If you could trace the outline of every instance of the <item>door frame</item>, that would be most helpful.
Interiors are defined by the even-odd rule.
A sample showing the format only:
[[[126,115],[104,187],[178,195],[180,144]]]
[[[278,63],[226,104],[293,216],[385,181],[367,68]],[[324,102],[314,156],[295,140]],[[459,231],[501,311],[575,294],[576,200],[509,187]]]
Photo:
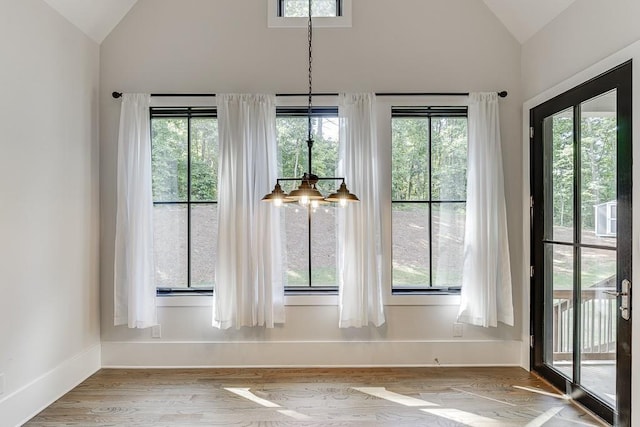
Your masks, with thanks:
[[[618,340],[617,355],[617,407],[622,408],[622,412],[612,411],[605,403],[589,393],[573,381],[566,379],[556,371],[544,365],[545,320],[544,305],[545,297],[543,264],[544,256],[543,245],[533,245],[541,240],[544,226],[544,209],[539,209],[544,205],[542,185],[534,186],[531,179],[529,189],[533,199],[530,208],[530,252],[532,269],[530,276],[530,333],[531,337],[530,360],[530,369],[537,372],[557,387],[610,423],[623,426],[631,424],[631,347],[625,344],[625,339],[631,344],[632,319],[626,322],[617,316],[618,336],[623,336],[624,340]],[[624,208],[618,210],[618,221],[632,229],[631,201],[632,159],[632,64],[630,60],[553,97],[529,109],[530,139],[530,179],[533,175],[535,165],[542,170],[542,146],[543,130],[542,123],[544,118],[613,89],[618,89],[617,104],[618,115],[621,119],[618,124],[618,144],[617,169],[624,174],[618,174],[618,194],[622,194],[623,198],[618,197],[618,204]],[[618,258],[632,257],[632,233],[618,234]],[[617,287],[619,292],[621,278],[631,278],[631,261],[617,268]],[[579,354],[577,339],[574,343],[574,354]],[[628,96],[619,96],[621,92]],[[574,329],[577,335],[580,329]]]

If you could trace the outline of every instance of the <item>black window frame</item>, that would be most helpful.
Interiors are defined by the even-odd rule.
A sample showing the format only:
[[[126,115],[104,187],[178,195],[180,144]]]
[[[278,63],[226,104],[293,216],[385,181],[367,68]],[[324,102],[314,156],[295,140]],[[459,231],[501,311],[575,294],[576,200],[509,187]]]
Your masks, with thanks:
[[[217,119],[217,108],[213,107],[150,107],[150,130],[152,131],[153,119],[166,118],[187,119],[187,167],[186,171],[187,181],[187,197],[186,201],[153,201],[154,207],[161,205],[185,205],[187,210],[187,287],[156,287],[156,294],[159,296],[180,295],[191,294],[213,295],[213,287],[200,287],[194,288],[191,284],[191,254],[192,250],[191,239],[192,205],[212,205],[217,206],[218,201],[202,201],[192,200],[191,165],[191,119],[208,118]],[[151,149],[153,154],[153,132],[150,137],[152,146]]]
[[[278,17],[287,18],[289,18],[284,15],[285,8],[284,4],[286,0],[277,0],[277,15]],[[336,4],[336,13],[335,17],[342,17],[343,15],[343,0],[335,0]],[[314,0],[310,0],[308,1],[312,1]]]
[[[304,287],[300,286],[284,286],[284,296],[301,295],[337,295],[339,286],[337,282],[334,286],[313,286],[312,279],[313,261],[312,246],[312,229],[311,218],[313,214],[311,210],[311,206],[308,206],[308,235],[307,239],[308,251],[308,286]],[[308,117],[308,107],[296,106],[291,107],[276,107],[276,127],[278,118],[295,117]],[[339,115],[337,106],[320,106],[311,108],[311,118],[323,118],[328,117],[337,119]],[[308,135],[306,133],[299,138],[306,140]],[[286,238],[282,245],[286,246]],[[284,267],[286,273],[287,266]],[[280,152],[278,156],[280,159]]]
[[[433,268],[433,205],[440,204],[445,204],[467,203],[467,199],[461,200],[433,200],[432,157],[432,118],[454,118],[463,117],[468,119],[468,106],[428,106],[406,107],[391,106],[391,121],[395,118],[428,118],[428,139],[427,143],[429,174],[429,200],[398,200],[391,198],[391,218],[393,218],[393,207],[394,203],[411,204],[426,204],[428,208],[429,234],[429,285],[424,287],[404,286],[394,286],[393,275],[393,268],[390,269],[391,281],[390,286],[392,295],[431,295],[435,294],[446,295],[460,295],[461,285],[444,287],[433,287],[433,280],[434,275]],[[393,264],[393,221],[391,221],[391,240],[390,263]],[[390,167],[391,171],[389,186],[393,184],[393,150],[391,149]]]

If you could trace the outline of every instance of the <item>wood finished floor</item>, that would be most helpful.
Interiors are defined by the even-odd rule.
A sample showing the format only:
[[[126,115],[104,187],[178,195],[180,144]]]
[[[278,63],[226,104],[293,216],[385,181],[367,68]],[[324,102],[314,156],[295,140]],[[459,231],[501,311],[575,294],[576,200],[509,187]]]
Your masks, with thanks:
[[[241,369],[101,370],[54,403],[25,425],[30,427],[47,426],[287,426],[526,426],[598,426],[602,425],[588,414],[566,400],[546,394],[532,392],[515,386],[555,393],[549,386],[526,371],[519,368],[356,368],[352,369]]]

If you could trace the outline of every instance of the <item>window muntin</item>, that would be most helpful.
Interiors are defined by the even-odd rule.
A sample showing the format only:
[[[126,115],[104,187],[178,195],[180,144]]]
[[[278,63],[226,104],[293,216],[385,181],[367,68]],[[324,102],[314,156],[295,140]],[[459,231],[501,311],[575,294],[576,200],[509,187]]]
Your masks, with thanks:
[[[154,253],[156,268],[155,282],[159,291],[166,292],[175,291],[212,290],[215,278],[216,241],[217,237],[217,193],[218,141],[217,122],[215,109],[205,108],[157,108],[151,108],[152,166],[152,178],[154,209]]]
[[[297,17],[308,17],[308,11],[309,1],[312,1],[312,17],[337,17],[342,16],[342,0],[278,0],[278,16],[290,18]]]
[[[451,107],[443,108],[432,107],[428,108],[392,108],[392,289],[393,293],[435,291],[458,291],[461,283],[466,196],[467,134],[466,107]]]
[[[288,293],[332,291],[337,291],[337,270],[336,249],[337,243],[336,212],[338,208],[328,204],[317,207],[303,207],[291,202],[283,207],[283,241],[286,246],[286,257],[283,261],[287,272],[287,283],[284,291]],[[278,108],[276,123],[278,146],[279,170],[278,177],[300,177],[308,168],[307,127],[307,108]],[[312,151],[312,173],[322,177],[335,177],[338,160],[338,149],[339,135],[337,107],[321,107],[313,109],[312,118],[314,144]],[[336,190],[338,181],[320,181],[317,186],[324,195]],[[299,185],[299,181],[282,181],[283,191],[289,192]]]

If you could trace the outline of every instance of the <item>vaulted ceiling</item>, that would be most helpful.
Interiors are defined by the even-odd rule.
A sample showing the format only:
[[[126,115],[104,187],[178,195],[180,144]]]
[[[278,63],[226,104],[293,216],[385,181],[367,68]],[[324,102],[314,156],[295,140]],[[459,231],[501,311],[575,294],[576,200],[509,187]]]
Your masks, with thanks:
[[[564,10],[572,4],[575,0],[483,0],[486,4],[520,43],[524,43],[532,36],[550,22]]]
[[[95,41],[100,44],[138,0],[43,0]],[[523,43],[572,4],[576,0],[483,0],[484,2],[519,42]]]
[[[101,43],[129,11],[138,0],[43,0],[97,43]]]

